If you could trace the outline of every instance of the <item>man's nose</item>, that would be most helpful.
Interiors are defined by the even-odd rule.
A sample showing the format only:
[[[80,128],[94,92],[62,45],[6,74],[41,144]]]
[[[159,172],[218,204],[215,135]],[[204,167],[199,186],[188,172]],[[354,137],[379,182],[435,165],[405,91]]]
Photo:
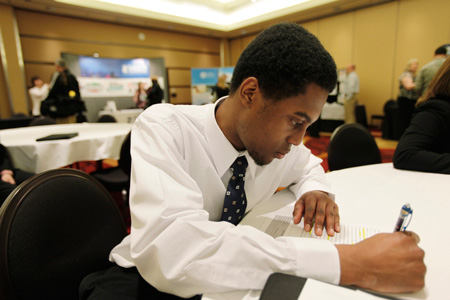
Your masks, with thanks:
[[[297,146],[302,143],[302,141],[304,137],[306,130],[306,126],[305,129],[300,130],[296,131],[288,137],[287,142],[296,146]]]

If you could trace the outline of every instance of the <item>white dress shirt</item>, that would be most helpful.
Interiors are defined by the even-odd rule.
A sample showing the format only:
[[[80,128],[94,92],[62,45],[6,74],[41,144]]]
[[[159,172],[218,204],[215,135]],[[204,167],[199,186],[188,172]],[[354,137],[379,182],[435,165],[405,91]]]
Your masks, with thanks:
[[[133,126],[131,143],[132,165],[130,195],[130,203],[132,222],[131,234],[112,250],[110,259],[123,267],[136,266],[143,278],[159,290],[183,297],[190,297],[197,294],[229,292],[235,290],[262,289],[269,275],[274,272],[283,272],[339,284],[340,268],[337,249],[327,240],[286,237],[274,238],[252,227],[241,225],[235,226],[227,222],[219,222],[223,206],[230,166],[239,155],[245,154],[249,164],[246,172],[245,185],[248,211],[261,201],[270,198],[278,187],[289,187],[298,198],[307,191],[316,190],[329,191],[319,159],[311,154],[305,146],[293,146],[290,152],[281,160],[276,159],[268,165],[262,167],[257,165],[247,152],[239,153],[225,137],[215,119],[215,106],[219,102],[201,106],[160,104],[152,106],[141,114]]]
[[[49,85],[45,83],[40,87],[35,86],[29,89],[29,93],[31,98],[33,107],[32,110],[32,115],[34,116],[38,116],[42,113],[40,113],[41,102],[47,97],[49,90]]]

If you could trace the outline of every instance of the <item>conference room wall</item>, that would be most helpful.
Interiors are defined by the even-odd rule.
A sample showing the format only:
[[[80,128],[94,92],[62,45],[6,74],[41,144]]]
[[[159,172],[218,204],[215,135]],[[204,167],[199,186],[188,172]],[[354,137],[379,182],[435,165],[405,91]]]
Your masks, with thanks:
[[[442,0],[400,0],[359,10],[302,23],[304,27],[317,36],[334,58],[339,69],[352,62],[356,64],[356,70],[360,78],[360,102],[365,105],[369,122],[372,114],[383,114],[384,103],[389,99],[396,99],[398,91],[398,78],[403,71],[408,59],[415,57],[420,61],[420,67],[432,60],[434,51],[438,46],[450,43],[450,19],[448,13],[450,9],[450,1]],[[235,64],[239,55],[252,38],[256,35],[230,40],[231,46],[231,63]]]
[[[177,33],[142,28],[45,14],[17,9],[15,12],[17,19],[24,60],[26,78],[28,83],[33,75],[39,75],[47,82],[54,71],[53,62],[60,57],[60,53],[67,53],[90,56],[97,52],[100,57],[113,58],[132,58],[136,57],[155,58],[164,58],[168,77],[168,87],[170,91],[170,102],[191,104],[190,81],[190,68],[199,67],[215,67],[220,66],[220,39]],[[145,34],[145,39],[141,40],[137,37],[141,33]]]
[[[4,81],[0,86],[4,92],[0,94],[2,102],[7,102],[2,104],[0,114],[1,117],[7,117],[11,116],[12,107],[17,113],[22,112],[27,112],[28,108],[27,103],[21,100],[27,97],[27,92],[23,87],[25,83],[25,79],[23,73],[23,65],[20,63],[22,59],[21,54],[20,39],[19,41],[17,26],[15,26],[15,16],[12,8],[5,5],[0,5],[0,48],[2,63],[2,77]]]
[[[6,83],[6,79],[4,75],[4,73],[3,64],[0,63],[0,118],[5,118],[10,116],[10,112],[11,108],[9,102],[9,98],[8,91]],[[0,60],[1,62],[2,57],[0,51]]]

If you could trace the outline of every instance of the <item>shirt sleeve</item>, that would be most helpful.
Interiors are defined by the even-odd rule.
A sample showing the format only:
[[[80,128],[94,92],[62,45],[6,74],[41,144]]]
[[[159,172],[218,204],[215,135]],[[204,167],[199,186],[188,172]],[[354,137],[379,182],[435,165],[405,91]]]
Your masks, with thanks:
[[[423,93],[423,87],[424,83],[423,74],[423,70],[422,68],[419,72],[417,78],[416,76],[415,86],[415,90],[419,96]]]
[[[43,88],[39,88],[33,89],[35,88],[30,89],[29,92],[32,97],[36,99],[42,99],[46,97],[48,93],[48,84],[45,84],[41,87]]]
[[[330,185],[326,179],[324,170],[321,165],[322,159],[311,154],[311,151],[303,145],[301,145],[296,149],[295,156],[291,156],[288,164],[292,166],[285,174],[285,179],[289,182],[288,186],[292,193],[293,192],[297,199],[307,192],[317,190],[327,192],[333,200],[335,195],[331,193]]]
[[[262,289],[269,275],[274,272],[281,272],[323,280],[335,284],[339,284],[340,272],[339,259],[337,249],[329,241],[287,237],[275,239],[253,227],[241,225],[235,226],[230,223],[209,221],[208,211],[204,210],[201,190],[189,174],[189,167],[183,158],[184,146],[182,130],[168,119],[163,122],[153,123],[136,121],[132,134],[132,152],[133,162],[130,192],[130,203],[132,222],[131,232],[124,242],[112,251],[111,259],[120,265],[126,267],[136,266],[144,279],[161,291],[184,297],[205,293],[219,293],[239,290]]]

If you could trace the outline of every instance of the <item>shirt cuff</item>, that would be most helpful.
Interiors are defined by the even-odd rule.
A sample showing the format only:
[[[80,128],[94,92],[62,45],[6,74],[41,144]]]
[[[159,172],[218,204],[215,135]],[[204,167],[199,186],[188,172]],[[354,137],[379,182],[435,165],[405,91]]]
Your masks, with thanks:
[[[297,259],[298,265],[295,275],[307,278],[310,278],[333,284],[338,285],[340,281],[340,265],[339,254],[336,247],[330,241],[311,238],[294,238],[282,237],[278,239],[289,239],[289,241],[297,251],[298,258]]]

